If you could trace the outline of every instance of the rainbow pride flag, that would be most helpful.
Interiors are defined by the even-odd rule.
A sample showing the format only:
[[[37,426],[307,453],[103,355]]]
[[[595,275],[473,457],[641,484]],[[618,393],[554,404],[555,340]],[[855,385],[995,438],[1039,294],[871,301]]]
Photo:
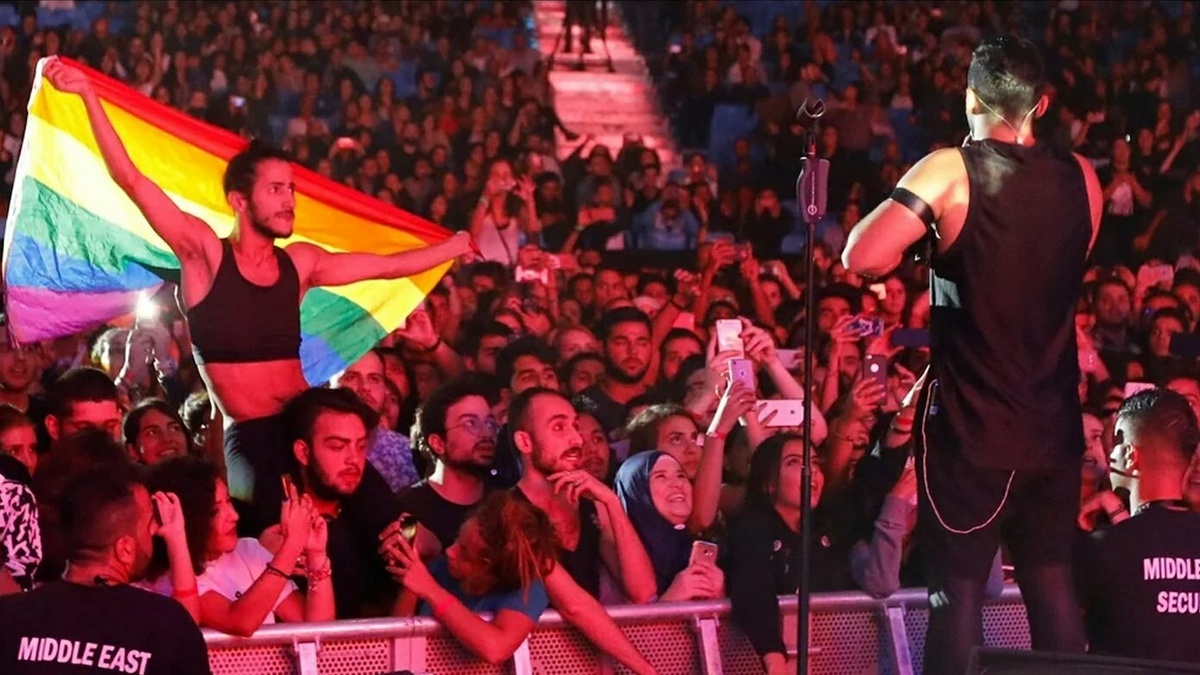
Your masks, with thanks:
[[[44,58],[38,65],[4,238],[3,267],[9,328],[19,342],[37,341],[91,329],[134,310],[139,293],[156,291],[164,282],[178,280],[179,261],[109,175],[100,155],[80,96],[59,92],[42,77]],[[227,161],[247,144],[242,138],[162,105],[116,81],[76,63],[63,61],[88,74],[134,164],[184,211],[202,219],[222,238],[231,232],[235,219],[222,191],[222,174]],[[303,371],[309,383],[321,383],[363,355],[415,308],[449,268],[449,264],[406,279],[365,281],[342,287],[309,289],[301,305]],[[449,236],[446,230],[296,165],[296,222],[293,237],[279,245],[304,240],[332,252],[398,252],[428,245]]]

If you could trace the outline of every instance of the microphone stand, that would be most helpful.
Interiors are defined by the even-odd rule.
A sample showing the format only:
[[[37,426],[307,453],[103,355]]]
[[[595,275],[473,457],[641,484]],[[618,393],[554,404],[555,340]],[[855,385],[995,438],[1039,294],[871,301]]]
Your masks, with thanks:
[[[806,222],[805,349],[804,387],[805,395],[805,411],[803,423],[804,447],[801,486],[801,532],[800,577],[797,593],[798,605],[797,634],[798,675],[807,675],[809,671],[810,563],[813,539],[812,522],[812,456],[814,451],[812,439],[813,399],[813,373],[815,366],[814,328],[816,320],[816,299],[814,255],[816,226],[826,212],[829,161],[818,157],[819,119],[825,112],[825,103],[820,99],[806,100],[796,112],[797,119],[809,119],[812,123],[806,135],[806,152],[796,184],[797,201],[801,216]]]

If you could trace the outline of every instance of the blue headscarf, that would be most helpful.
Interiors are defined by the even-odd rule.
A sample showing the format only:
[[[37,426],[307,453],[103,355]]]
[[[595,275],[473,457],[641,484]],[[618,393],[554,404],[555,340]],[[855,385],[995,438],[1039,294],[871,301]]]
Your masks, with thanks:
[[[694,539],[685,527],[678,528],[665,519],[654,506],[650,492],[650,473],[660,457],[669,456],[662,452],[655,450],[635,454],[623,462],[617,473],[615,481],[616,493],[620,502],[647,551],[655,573],[658,595],[665,593],[677,574],[687,567],[692,544]]]

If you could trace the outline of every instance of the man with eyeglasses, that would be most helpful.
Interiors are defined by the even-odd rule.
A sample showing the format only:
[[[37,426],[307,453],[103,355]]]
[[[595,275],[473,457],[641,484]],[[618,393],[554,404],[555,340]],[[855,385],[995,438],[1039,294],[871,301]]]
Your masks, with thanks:
[[[1200,630],[1200,515],[1192,512],[1183,497],[1183,483],[1200,437],[1197,419],[1186,398],[1174,391],[1162,388],[1142,391],[1126,400],[1117,414],[1115,444],[1110,459],[1113,487],[1128,490],[1131,515],[1114,514],[1112,526],[1093,531],[1076,563],[1079,595],[1084,612],[1089,648],[1092,653],[1187,663],[1200,662],[1200,643],[1193,638]]]
[[[444,383],[434,390],[417,412],[411,435],[412,442],[428,459],[433,470],[426,479],[401,491],[397,496],[400,512],[415,518],[418,524],[414,541],[423,559],[432,559],[456,540],[462,525],[486,493],[494,459],[499,425],[490,411],[497,395],[478,378],[466,377]],[[396,536],[402,529],[398,523],[384,532],[383,537]]]

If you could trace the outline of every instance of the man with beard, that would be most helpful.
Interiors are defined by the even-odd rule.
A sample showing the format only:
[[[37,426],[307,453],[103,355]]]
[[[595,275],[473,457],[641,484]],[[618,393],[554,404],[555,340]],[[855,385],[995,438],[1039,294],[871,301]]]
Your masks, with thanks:
[[[310,497],[316,510],[328,523],[328,557],[332,568],[337,617],[341,619],[379,614],[394,588],[374,554],[378,533],[398,516],[394,500],[378,498],[379,493],[366,474],[369,432],[377,427],[377,415],[347,389],[311,388],[290,401],[284,411],[295,463],[295,475],[300,491]],[[274,553],[283,539],[275,526],[263,534],[263,545]]]
[[[396,279],[418,274],[469,252],[471,235],[463,233],[421,249],[386,255],[371,253],[331,253],[303,241],[279,248],[275,241],[292,237],[296,203],[293,170],[287,153],[256,141],[229,161],[223,180],[223,189],[235,215],[233,232],[222,240],[207,223],[181,210],[162,188],[150,181],[130,159],[88,78],[80,71],[53,58],[43,72],[57,90],[81,95],[98,147],[111,176],[180,261],[179,302],[187,312],[197,364],[212,398],[227,421],[225,448],[229,493],[243,503],[254,503],[240,522],[253,535],[275,519],[282,494],[279,480],[288,462],[280,412],[288,401],[307,388],[300,362],[300,302],[307,289],[323,286],[341,286],[368,279]]]
[[[419,481],[420,477],[414,465],[411,443],[404,435],[386,427],[383,416],[387,393],[384,361],[379,351],[372,350],[331,379],[331,385],[352,391],[364,405],[371,409],[379,418],[379,424],[371,431],[369,445],[366,456],[368,463],[378,471],[393,492],[397,492]]]
[[[442,384],[436,388],[417,412],[411,435],[416,447],[425,454],[433,468],[428,478],[400,492],[398,496],[399,510],[415,518],[418,523],[414,541],[423,559],[433,559],[456,540],[462,525],[487,492],[487,481],[494,461],[498,426],[490,407],[497,397],[477,378],[465,377]],[[390,536],[397,526],[384,533]]]
[[[561,546],[559,561],[579,586],[596,598],[600,591],[600,564],[605,566],[632,603],[650,602],[656,594],[655,575],[648,556],[632,524],[613,491],[582,469],[583,439],[580,433],[577,413],[569,400],[556,391],[536,387],[514,397],[509,412],[509,422],[513,430],[513,441],[523,460],[523,475],[514,490],[548,515],[560,539]]]
[[[61,581],[52,582],[28,593],[0,597],[0,671],[10,675],[38,675],[63,672],[65,662],[80,666],[79,671],[193,675],[210,673],[205,642],[199,628],[179,602],[130,585],[144,577],[151,557],[153,537],[159,534],[152,502],[169,522],[178,523],[180,537],[183,522],[177,498],[161,494],[151,495],[130,469],[116,470],[111,467],[87,471],[71,480],[64,492],[63,517],[69,549],[70,566]],[[114,617],[130,617],[134,620],[114,621]]]
[[[648,389],[646,375],[651,363],[653,345],[651,322],[644,313],[634,307],[621,307],[606,312],[601,319],[601,333],[605,363],[606,379],[582,393],[596,404],[597,417],[607,434],[611,435],[622,427],[628,412],[629,402],[645,393]]]

